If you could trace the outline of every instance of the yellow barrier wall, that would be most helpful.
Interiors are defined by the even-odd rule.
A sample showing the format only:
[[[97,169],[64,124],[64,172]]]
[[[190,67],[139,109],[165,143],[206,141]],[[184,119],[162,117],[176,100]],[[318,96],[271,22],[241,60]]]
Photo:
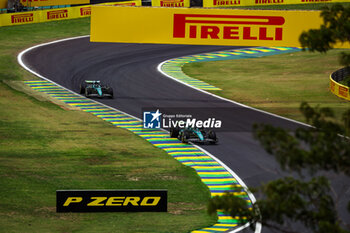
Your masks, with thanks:
[[[47,22],[57,20],[74,19],[72,18],[91,17],[91,5],[85,5],[85,6],[62,8],[47,10],[40,10],[36,11],[26,12],[7,14],[0,14],[0,26],[9,26],[33,23]],[[117,2],[113,2],[102,4],[105,5],[111,6],[118,5],[141,6],[141,0],[136,0],[134,1]]]
[[[21,3],[25,6],[31,7],[38,6],[48,6],[65,5],[84,4],[89,4],[91,0],[21,0]],[[137,0],[133,1],[127,1],[110,3],[98,4],[99,5],[123,5],[138,6],[142,6],[142,4],[141,0]],[[8,0],[0,0],[0,9],[4,9],[7,8],[7,4]],[[188,0],[187,0],[185,1],[190,1]]]
[[[0,0],[0,9],[6,9],[7,8],[7,4],[8,0]]]
[[[203,7],[223,7],[242,6],[246,6],[267,5],[278,5],[297,4],[307,4],[322,3],[343,2],[347,2],[344,0],[203,0]]]
[[[77,7],[61,8],[53,10],[44,10],[27,12],[8,14],[0,14],[0,26],[8,26],[25,24],[32,23],[47,22],[57,20],[62,20],[75,18],[86,17],[91,15],[91,6],[83,6],[81,7]]]
[[[332,79],[332,77],[330,77],[330,88],[332,93],[339,97],[350,101],[349,87],[348,87],[337,82]]]
[[[304,31],[313,28],[319,28],[323,21],[320,17],[320,11],[276,11],[266,10],[262,11],[256,10],[209,9],[189,8],[145,8],[92,6],[91,33],[91,41],[98,42],[152,43],[179,44],[218,45],[266,46],[280,46],[295,47],[300,46],[298,39],[300,34]],[[343,47],[350,47],[348,43]]]
[[[152,6],[165,7],[190,7],[190,0],[152,0]]]
[[[28,6],[32,7],[36,6],[40,7],[41,6],[48,6],[65,5],[84,4],[90,4],[90,0],[21,0],[21,2],[24,6]]]
[[[116,2],[110,3],[112,2],[106,3],[102,3],[97,5],[112,6],[142,6],[142,1],[140,0],[136,0],[134,1],[130,1]]]

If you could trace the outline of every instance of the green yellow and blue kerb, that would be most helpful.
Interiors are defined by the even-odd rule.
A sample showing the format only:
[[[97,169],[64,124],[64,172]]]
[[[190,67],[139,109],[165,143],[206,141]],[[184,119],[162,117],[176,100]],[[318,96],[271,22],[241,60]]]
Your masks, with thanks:
[[[35,90],[46,94],[71,106],[92,114],[118,127],[126,129],[138,135],[148,141],[155,146],[162,149],[184,165],[189,166],[196,170],[203,183],[207,185],[212,196],[222,195],[226,192],[230,192],[246,200],[248,205],[252,205],[251,201],[246,192],[237,192],[232,190],[232,186],[241,187],[237,180],[225,168],[212,158],[197,148],[189,144],[185,144],[175,138],[170,138],[168,134],[161,130],[147,129],[143,129],[143,122],[114,109],[110,108],[60,87],[48,81],[40,80],[42,81],[25,81],[25,83]],[[190,56],[174,59],[165,63],[164,67],[168,67],[168,71],[175,70],[171,67],[178,67],[177,64],[196,61],[226,59],[237,59],[237,57],[233,58],[228,58],[227,54],[243,54],[252,54],[256,51],[269,53],[277,51],[296,51],[292,48],[286,48],[286,50],[282,48],[253,48],[241,50],[233,50],[221,52]],[[227,231],[239,225],[238,220],[222,212],[218,212],[218,223],[210,227],[193,231],[193,233],[219,232]],[[193,85],[203,88],[206,85],[195,82],[189,82]],[[168,74],[173,75],[173,73]]]
[[[161,70],[168,75],[180,81],[199,89],[215,91],[216,90],[221,90],[220,88],[216,87],[198,79],[192,78],[183,73],[182,69],[183,65],[188,63],[195,62],[215,61],[222,60],[229,60],[238,59],[253,58],[293,52],[300,51],[300,48],[290,47],[259,47],[255,48],[236,49],[217,52],[208,53],[186,56],[177,58],[169,60],[162,64]]]
[[[64,89],[48,81],[25,81],[25,83],[35,90],[46,94],[54,98],[63,102],[68,105],[90,113],[118,127],[126,129],[133,132],[148,141],[155,146],[164,150],[184,165],[189,166],[195,169],[203,182],[209,187],[212,196],[221,195],[226,191],[232,192],[231,185],[239,186],[237,180],[224,168],[217,162],[209,156],[192,145],[185,144],[174,138],[170,138],[168,133],[160,130],[144,129],[142,121],[136,119],[116,110],[107,107],[103,105],[79,95]],[[218,223],[211,227],[194,231],[195,232],[222,232],[238,225],[238,221],[223,213],[218,212]],[[246,193],[238,193],[236,194],[247,200],[250,205],[252,203]]]

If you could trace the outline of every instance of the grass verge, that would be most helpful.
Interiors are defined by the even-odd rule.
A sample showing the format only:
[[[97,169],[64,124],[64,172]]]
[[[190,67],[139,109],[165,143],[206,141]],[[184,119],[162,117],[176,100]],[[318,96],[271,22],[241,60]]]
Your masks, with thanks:
[[[128,131],[117,128],[87,113],[78,111],[69,111],[37,96],[33,97],[11,88],[5,83],[35,78],[17,66],[16,57],[18,52],[32,45],[62,38],[89,34],[89,19],[74,20],[0,28],[0,99],[0,184],[2,188],[0,194],[0,232],[186,232],[213,224],[216,219],[206,214],[206,204],[209,197],[209,191],[192,169],[183,166],[169,155]],[[168,189],[168,213],[55,213],[55,190],[60,189]]]
[[[183,70],[187,75],[204,81],[222,89],[213,93],[238,102],[270,112],[300,121],[305,121],[298,109],[302,101],[307,101],[313,106],[330,107],[334,109],[338,118],[350,106],[349,102],[341,99],[332,94],[329,89],[329,78],[330,74],[341,67],[338,63],[338,53],[342,50],[332,50],[326,54],[304,52],[300,52],[257,58],[209,62],[191,63],[184,65]]]

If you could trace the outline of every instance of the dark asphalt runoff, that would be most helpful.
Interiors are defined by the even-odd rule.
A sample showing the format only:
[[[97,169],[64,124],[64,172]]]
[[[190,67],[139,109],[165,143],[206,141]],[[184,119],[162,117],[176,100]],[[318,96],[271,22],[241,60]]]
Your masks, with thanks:
[[[238,106],[233,103],[222,100],[190,88],[166,77],[157,71],[158,64],[166,60],[180,56],[231,49],[234,47],[216,46],[164,45],[148,44],[90,43],[88,38],[83,38],[56,43],[34,49],[25,54],[23,60],[28,67],[47,78],[75,92],[79,92],[79,86],[83,80],[100,80],[112,86],[114,90],[115,99],[96,99],[96,100],[135,116],[141,118],[142,107],[177,107],[182,108],[187,107],[194,108],[198,107],[215,108],[237,108]],[[235,130],[228,132],[218,132],[219,144],[201,146],[206,150],[213,154],[235,172],[245,183],[250,188],[289,174],[283,172],[273,157],[265,152],[258,142],[253,139],[251,131],[252,125],[257,122],[264,122],[290,129],[301,127],[299,124],[256,111],[247,109],[243,113],[231,114],[224,117],[223,121],[236,125]],[[341,200],[339,204],[343,218],[349,220],[350,216],[346,212],[346,200],[350,200],[350,184],[349,179],[342,176],[329,174],[332,180],[333,185]],[[263,233],[270,231],[263,227]]]

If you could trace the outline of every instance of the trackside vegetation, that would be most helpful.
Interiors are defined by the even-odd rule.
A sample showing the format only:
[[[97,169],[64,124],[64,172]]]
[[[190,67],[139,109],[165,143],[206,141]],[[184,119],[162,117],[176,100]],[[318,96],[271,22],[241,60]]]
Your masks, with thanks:
[[[300,106],[300,111],[305,118],[307,123],[315,127],[300,127],[292,133],[284,129],[265,124],[256,124],[253,128],[254,137],[258,140],[264,149],[276,159],[282,169],[289,172],[289,176],[280,178],[261,185],[253,190],[259,197],[252,211],[247,211],[247,205],[242,205],[241,200],[234,196],[216,197],[210,201],[208,212],[213,212],[217,209],[225,209],[233,216],[244,214],[250,223],[259,222],[273,231],[289,233],[304,231],[308,232],[321,233],[325,232],[342,233],[349,232],[350,228],[348,223],[350,208],[349,198],[343,195],[343,191],[349,188],[347,179],[350,174],[350,145],[349,141],[350,123],[350,107],[343,113],[341,118],[335,119],[334,111],[328,107],[312,107],[304,101]],[[323,9],[321,14],[324,24],[318,29],[313,29],[302,33],[299,39],[303,48],[307,48],[311,51],[325,52],[332,48],[335,43],[349,41],[350,28],[348,23],[350,18],[350,7],[344,9],[342,5],[333,5],[332,7]],[[347,50],[339,55],[339,63],[347,67],[350,63],[350,55]],[[339,180],[343,180],[343,186],[335,188]],[[336,174],[337,182],[328,179]]]
[[[329,78],[331,73],[343,67],[339,62],[339,54],[347,54],[349,50],[334,49],[324,53],[317,53],[301,52],[257,58],[248,59],[193,63],[184,64],[183,70],[188,76],[199,79],[222,89],[222,91],[212,91],[216,94],[256,108],[270,112],[296,120],[305,122],[305,119],[299,110],[300,103],[306,101],[313,107],[320,106],[334,109],[336,119],[340,120],[344,112],[350,107],[350,103],[337,97],[330,92],[329,87]],[[289,5],[268,6],[264,7],[257,6],[252,8],[290,10],[296,10],[300,9],[311,10],[320,10],[327,6],[337,8],[336,6],[350,7],[350,2],[340,4],[336,3]],[[348,37],[345,32],[346,25],[342,28],[338,30],[342,32],[337,34],[337,41],[346,41]],[[332,22],[339,19],[333,16],[338,14],[331,11],[327,11],[328,16],[327,19]],[[328,40],[322,44],[325,48],[328,42],[331,46],[335,36],[331,37],[328,31],[322,33],[329,36]],[[311,51],[328,51],[312,48]],[[319,41],[320,37],[315,36],[314,40]],[[347,25],[348,20],[343,20],[343,24]],[[344,39],[338,40],[338,36]],[[341,17],[338,21],[342,21]]]
[[[62,38],[89,34],[89,18],[64,21],[0,28],[0,187],[0,232],[187,232],[212,225],[216,222],[216,217],[206,215],[206,205],[209,198],[209,190],[200,180],[193,169],[183,166],[169,155],[130,132],[116,127],[87,113],[70,109],[52,103],[47,99],[25,88],[21,81],[36,79],[17,64],[16,57],[19,52],[33,45]],[[60,189],[168,189],[168,213],[56,213],[56,192]]]
[[[184,65],[183,70],[187,75],[204,81],[223,90],[212,92],[216,94],[235,101],[293,119],[306,122],[299,110],[300,102],[306,101],[313,107],[319,105],[323,107],[331,107],[335,112],[338,119],[340,119],[342,114],[350,105],[350,103],[337,97],[330,92],[329,87],[329,78],[330,74],[338,69],[342,68],[338,61],[338,57],[340,50],[332,50],[324,54],[304,52],[300,52],[257,58],[207,62],[189,63]]]
[[[212,225],[217,219],[206,214],[206,206],[210,193],[192,169],[181,165],[163,151],[153,147],[149,143],[129,132],[115,127],[89,114],[51,103],[49,99],[27,90],[20,81],[37,79],[17,65],[16,55],[24,49],[36,44],[63,38],[89,34],[89,18],[0,28],[0,187],[0,232],[184,232]],[[60,189],[122,189],[142,189],[147,188],[168,189],[168,213],[55,213],[55,190]],[[262,64],[261,69],[251,73],[258,80],[257,76],[270,70],[274,70],[280,75],[280,66],[267,61],[268,65]],[[328,58],[324,60],[313,60],[306,56],[306,61],[314,65],[327,61],[328,69],[321,72],[328,78],[329,70],[333,71],[336,66],[328,62]],[[241,99],[245,104],[247,99],[253,103],[261,101],[261,97],[255,93]],[[284,65],[293,64],[292,56],[297,57],[299,54],[285,54]],[[242,63],[235,69],[220,68],[225,71],[237,75],[236,70],[245,65]],[[342,107],[344,103],[333,96],[335,105]],[[306,70],[302,77],[313,74],[315,70]],[[191,66],[205,70],[203,64],[198,63]],[[265,80],[264,86],[272,86],[272,80]],[[220,86],[212,76],[208,76],[214,85]],[[291,67],[289,72],[295,73],[300,67]],[[328,92],[325,84],[321,89],[322,94]],[[235,85],[229,77],[227,87]],[[235,100],[242,93],[233,92]],[[251,78],[249,86],[257,87]],[[306,85],[315,84],[311,79]],[[234,91],[225,87],[223,91]],[[252,61],[245,61],[251,66]],[[273,90],[265,93],[274,94]],[[323,65],[318,65],[318,69]]]

